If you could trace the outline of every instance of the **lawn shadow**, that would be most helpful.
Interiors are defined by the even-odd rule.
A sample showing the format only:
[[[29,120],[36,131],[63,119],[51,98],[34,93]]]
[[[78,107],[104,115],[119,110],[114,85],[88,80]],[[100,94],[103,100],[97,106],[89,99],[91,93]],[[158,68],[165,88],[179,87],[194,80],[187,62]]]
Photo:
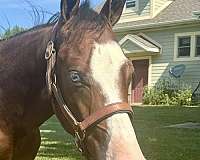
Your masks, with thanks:
[[[74,144],[73,137],[66,133],[59,123],[55,117],[54,115],[53,117],[43,124],[40,128],[41,135],[42,139],[42,141],[39,152],[37,156],[37,160],[39,160],[45,158],[49,159],[53,158],[57,158],[58,159],[63,158],[73,160],[82,160],[84,159],[78,151]]]

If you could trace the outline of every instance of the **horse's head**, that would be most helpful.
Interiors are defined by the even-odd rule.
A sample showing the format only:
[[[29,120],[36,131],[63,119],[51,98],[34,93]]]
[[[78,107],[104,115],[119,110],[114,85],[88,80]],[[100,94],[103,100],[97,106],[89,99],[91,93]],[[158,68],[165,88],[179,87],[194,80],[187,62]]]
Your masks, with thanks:
[[[78,139],[81,147],[85,152],[87,158],[93,160],[123,160],[144,159],[138,145],[134,131],[128,113],[130,111],[126,105],[128,97],[128,89],[131,79],[133,71],[132,63],[125,57],[122,50],[116,40],[111,27],[119,20],[124,6],[125,0],[119,0],[107,1],[99,14],[89,8],[88,2],[79,7],[79,1],[74,1],[62,0],[61,5],[61,16],[57,25],[56,29],[55,43],[57,52],[56,69],[57,85],[60,89],[63,100],[77,121],[82,122],[90,116],[93,115],[85,124],[86,125],[84,135],[79,135]],[[58,109],[60,107],[55,107],[57,115],[67,131],[74,135],[75,128],[67,120],[69,115],[64,116],[63,112]],[[89,126],[90,121],[94,121],[94,123]],[[111,108],[106,110],[106,107]],[[108,114],[103,112],[110,112]],[[62,99],[60,101],[62,105]]]

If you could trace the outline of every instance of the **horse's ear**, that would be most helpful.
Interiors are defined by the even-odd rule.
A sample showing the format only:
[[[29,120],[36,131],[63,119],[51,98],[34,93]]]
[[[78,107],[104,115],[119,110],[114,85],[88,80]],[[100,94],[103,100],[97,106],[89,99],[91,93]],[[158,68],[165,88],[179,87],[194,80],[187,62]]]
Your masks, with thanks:
[[[103,7],[100,13],[106,16],[112,25],[115,25],[118,21],[120,18],[123,11],[123,10],[126,0],[106,0],[106,2]]]
[[[79,8],[80,0],[61,0],[60,8],[61,12],[61,19],[65,21],[66,21],[73,15],[77,13]]]

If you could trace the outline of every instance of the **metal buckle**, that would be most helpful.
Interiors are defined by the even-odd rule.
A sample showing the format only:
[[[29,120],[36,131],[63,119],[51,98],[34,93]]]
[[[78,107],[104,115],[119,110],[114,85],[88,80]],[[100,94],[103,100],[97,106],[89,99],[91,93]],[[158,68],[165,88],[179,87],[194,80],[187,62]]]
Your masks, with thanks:
[[[85,133],[85,131],[82,132],[80,136],[80,132],[76,131],[75,132],[75,139],[81,142],[83,142],[86,136]]]
[[[83,151],[81,143],[82,144],[81,138],[78,132],[75,132],[75,144],[78,149],[82,154]]]
[[[83,153],[82,144],[86,136],[86,132],[87,131],[83,130],[84,131],[80,130],[79,126],[80,124],[79,122],[76,126],[75,135],[74,134],[75,140],[75,144],[78,149],[81,153]]]
[[[53,41],[49,41],[47,45],[45,56],[45,59],[48,60],[50,59],[52,55],[56,53],[56,50],[55,50]]]

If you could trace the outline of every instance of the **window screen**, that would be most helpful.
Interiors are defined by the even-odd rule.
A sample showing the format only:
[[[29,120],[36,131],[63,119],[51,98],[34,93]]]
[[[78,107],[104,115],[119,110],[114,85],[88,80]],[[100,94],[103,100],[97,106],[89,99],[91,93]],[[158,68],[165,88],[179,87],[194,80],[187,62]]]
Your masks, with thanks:
[[[191,36],[185,36],[183,37],[179,37],[178,40],[178,57],[189,57],[190,56],[191,42]]]

